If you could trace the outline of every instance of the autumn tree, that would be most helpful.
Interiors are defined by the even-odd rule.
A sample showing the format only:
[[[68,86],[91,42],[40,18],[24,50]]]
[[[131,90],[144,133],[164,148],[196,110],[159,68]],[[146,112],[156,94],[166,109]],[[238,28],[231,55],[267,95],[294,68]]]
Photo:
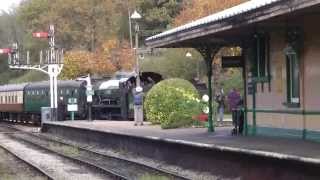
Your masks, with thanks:
[[[116,69],[117,70],[125,70],[129,71],[132,70],[134,62],[135,57],[134,54],[133,49],[130,48],[130,44],[126,41],[119,41],[119,40],[114,38],[114,39],[107,40],[107,41],[103,43],[102,48],[102,52],[103,56],[107,59],[109,59],[112,64]]]
[[[110,75],[119,70],[124,70],[131,71],[133,70],[134,58],[133,50],[130,48],[129,43],[125,41],[121,42],[115,38],[114,39],[110,39],[104,42],[101,47],[98,47],[96,51],[92,52],[83,50],[72,50],[66,53],[64,60],[64,64],[65,66],[62,72],[61,78],[66,79],[73,79],[80,76],[90,73],[90,74],[105,75]]]
[[[141,27],[141,31],[142,31],[141,35],[143,39],[147,37],[161,32],[169,28],[173,20],[179,13],[181,9],[183,4],[183,0],[135,0],[135,2],[134,3],[139,12],[142,16],[142,20],[139,22]]]
[[[47,30],[49,24],[54,23],[56,30],[56,39],[58,46],[66,49],[65,68],[62,78],[73,78],[84,73],[105,74],[109,74],[121,69],[131,70],[133,62],[133,54],[128,42],[125,39],[118,36],[120,29],[121,18],[123,17],[123,13],[127,11],[129,4],[123,3],[125,1],[103,0],[75,0],[71,1],[59,0],[27,0],[22,3],[18,10],[18,18],[26,30],[26,34],[30,34],[35,31],[43,30]],[[41,44],[43,49],[46,45],[28,38],[24,44],[34,52],[30,54],[37,54],[40,48],[37,44]]]
[[[55,24],[58,38],[57,40],[60,45],[67,49],[79,49],[88,50],[93,52],[104,40],[116,34],[118,22],[117,20],[120,15],[116,10],[117,1],[109,0],[74,0],[70,1],[62,0],[25,0],[18,10],[20,22],[24,24],[29,33],[38,30],[46,30],[51,23]]]
[[[178,26],[189,22],[212,14],[234,6],[242,3],[249,0],[197,0],[191,0],[189,1],[184,1],[184,5],[182,11],[181,10],[179,14],[174,20],[174,26]]]

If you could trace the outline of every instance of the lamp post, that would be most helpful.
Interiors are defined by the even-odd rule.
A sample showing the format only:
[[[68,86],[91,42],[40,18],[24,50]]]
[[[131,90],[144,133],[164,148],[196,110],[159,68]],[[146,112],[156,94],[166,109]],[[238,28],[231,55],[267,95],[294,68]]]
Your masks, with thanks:
[[[141,15],[135,10],[131,17],[132,20],[135,21],[135,47],[136,65],[136,75],[137,73],[136,82],[136,86],[134,96],[134,125],[143,125],[143,90],[140,84],[140,78],[139,59],[138,49],[139,45],[138,40],[139,27],[138,20],[141,19]]]
[[[197,79],[195,80],[199,81],[200,79],[200,61],[197,61],[197,67],[196,65],[197,71],[197,78],[196,76]],[[187,51],[185,55],[186,57],[192,59],[193,56],[191,52],[189,51]]]
[[[135,10],[133,14],[132,13],[131,18],[134,22],[135,20],[135,50],[136,66],[136,72],[137,76],[136,81],[136,87],[140,87],[140,76],[139,61],[138,50],[139,44],[138,39],[139,27],[138,20],[142,18],[140,14]]]

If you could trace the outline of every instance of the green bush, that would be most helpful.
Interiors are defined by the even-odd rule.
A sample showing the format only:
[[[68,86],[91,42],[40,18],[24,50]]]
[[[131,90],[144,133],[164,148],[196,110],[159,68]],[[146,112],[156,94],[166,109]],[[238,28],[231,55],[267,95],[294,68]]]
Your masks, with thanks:
[[[201,113],[202,106],[200,102],[199,95],[197,91],[193,85],[189,82],[182,79],[175,78],[173,79],[169,79],[162,81],[154,86],[148,93],[145,100],[144,106],[146,114],[147,119],[154,124],[161,124],[161,127],[166,129],[171,128],[176,128],[181,127],[188,126],[192,124],[192,116],[196,115]]]

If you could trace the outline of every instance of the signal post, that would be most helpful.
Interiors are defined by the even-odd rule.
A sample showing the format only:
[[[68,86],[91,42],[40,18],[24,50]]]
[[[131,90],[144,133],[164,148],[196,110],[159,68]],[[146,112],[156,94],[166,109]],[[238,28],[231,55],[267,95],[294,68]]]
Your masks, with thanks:
[[[53,25],[50,25],[48,32],[36,32],[32,34],[34,38],[43,38],[49,40],[49,48],[45,52],[41,51],[39,56],[40,58],[38,64],[34,64],[30,62],[30,56],[28,50],[25,56],[20,53],[19,48],[17,43],[14,43],[11,48],[0,49],[0,53],[4,53],[8,54],[8,62],[10,69],[36,70],[44,73],[49,76],[50,84],[50,98],[51,118],[52,122],[57,120],[58,96],[58,89],[57,85],[58,80],[58,76],[61,72],[63,68],[63,50],[59,49],[56,49],[55,44],[55,30]]]

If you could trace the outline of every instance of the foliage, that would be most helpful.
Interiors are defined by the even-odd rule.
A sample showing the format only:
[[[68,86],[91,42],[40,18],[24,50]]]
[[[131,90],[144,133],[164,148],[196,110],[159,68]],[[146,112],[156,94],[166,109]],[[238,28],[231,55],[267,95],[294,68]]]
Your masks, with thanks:
[[[197,75],[197,70],[202,76],[205,72],[205,67],[204,63],[200,54],[195,51],[191,51],[193,55],[192,58],[186,57],[186,50],[182,49],[163,49],[159,55],[151,56],[147,56],[142,60],[140,60],[140,63],[142,71],[149,71],[156,72],[163,75],[166,78],[180,78],[184,79],[191,80]]]
[[[12,83],[20,83],[34,81],[32,82],[39,81],[48,80],[48,77],[41,72],[33,71],[29,71],[27,72],[22,76],[15,78],[9,80],[10,85]]]
[[[101,48],[95,52],[91,52],[82,50],[75,50],[67,52],[64,59],[64,64],[65,66],[62,72],[61,77],[63,79],[73,79],[80,76],[85,75],[89,73],[91,74],[110,75],[119,70],[128,70],[132,69],[134,60],[134,55],[127,42],[120,42],[116,39],[112,39],[103,43]]]
[[[37,31],[47,31],[49,23],[54,23],[56,30],[56,38],[57,46],[65,49],[66,54],[64,70],[61,77],[65,79],[70,79],[87,73],[102,74],[109,74],[117,70],[131,70],[135,61],[133,53],[129,47],[129,34],[128,19],[129,13],[136,9],[140,12],[143,18],[139,21],[141,33],[141,40],[148,36],[164,31],[174,25],[185,23],[196,18],[201,17],[230,6],[245,1],[243,0],[218,1],[198,0],[127,0],[123,1],[107,0],[74,0],[70,1],[60,0],[23,0],[21,5],[8,14],[4,13],[0,15],[0,46],[5,47],[17,40],[24,49],[30,50],[31,60],[34,63],[39,60],[39,51],[48,46],[47,40],[41,40],[32,38],[31,33]],[[152,71],[159,72],[167,78],[178,77],[190,80],[197,74],[197,65],[202,58],[198,53],[193,52],[194,55],[190,60],[185,57],[186,50],[164,50],[161,56],[147,57],[141,61],[143,71]],[[0,83],[8,83],[8,79],[20,76],[26,76],[16,80],[19,81],[39,80],[35,73],[25,73],[27,72],[9,70],[6,64],[6,57],[0,55]],[[203,75],[205,71],[205,65],[200,61],[200,75]]]
[[[185,1],[184,4],[183,9],[175,19],[174,21],[174,25],[177,26],[190,22],[190,21],[198,19],[202,17],[207,16],[214,13],[231,7],[239,4],[248,0],[216,0],[212,1],[208,0],[191,0],[189,1]]]
[[[24,25],[28,33],[41,30],[43,31],[48,29],[48,24],[54,23],[56,27],[56,31],[58,39],[58,43],[68,50],[78,48],[92,51],[104,41],[106,37],[116,34],[114,33],[115,28],[105,28],[110,27],[117,26],[117,21],[114,21],[119,14],[115,11],[117,3],[110,0],[74,0],[70,1],[60,0],[28,0],[23,2],[18,11],[18,18],[20,23]]]
[[[73,79],[75,78],[83,75],[96,73],[99,74],[114,73],[115,69],[111,62],[104,59],[98,54],[93,53],[86,51],[69,51],[65,56],[65,60],[64,62],[65,66],[62,72],[61,77],[63,79]]]
[[[179,13],[181,9],[183,4],[183,0],[136,0],[136,5],[141,14],[143,18],[141,22],[140,21],[142,31],[143,29],[144,34],[141,36],[145,37],[153,35],[161,32],[167,29],[168,27],[171,23],[174,17]]]
[[[146,115],[148,120],[154,124],[161,124],[161,128],[174,128],[191,125],[192,123],[192,116],[199,114],[201,111],[201,106],[198,93],[194,86],[189,82],[182,79],[174,78],[162,81],[154,86],[148,93],[144,104],[145,108]]]
[[[118,39],[114,38],[104,42],[102,45],[102,55],[105,59],[109,60],[116,69],[117,70],[130,70],[132,69],[135,62],[135,57],[133,51],[130,47],[129,42],[125,41],[120,42]]]

